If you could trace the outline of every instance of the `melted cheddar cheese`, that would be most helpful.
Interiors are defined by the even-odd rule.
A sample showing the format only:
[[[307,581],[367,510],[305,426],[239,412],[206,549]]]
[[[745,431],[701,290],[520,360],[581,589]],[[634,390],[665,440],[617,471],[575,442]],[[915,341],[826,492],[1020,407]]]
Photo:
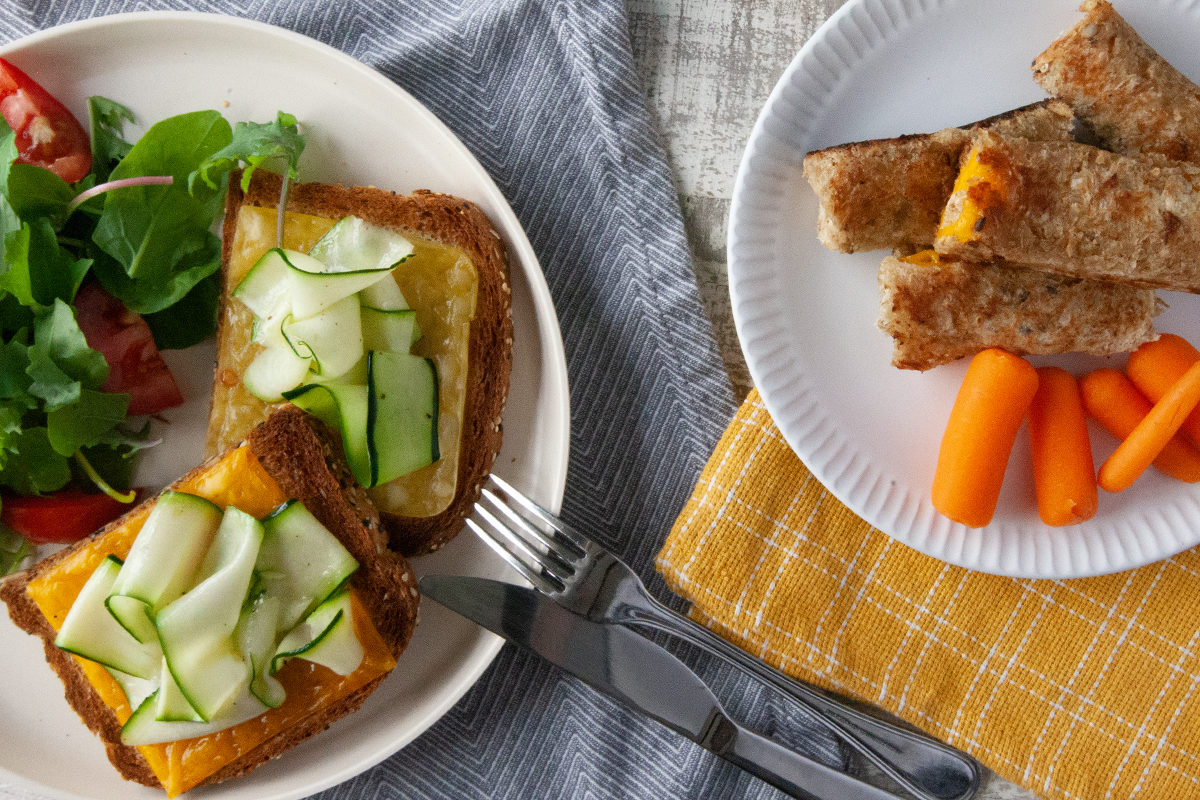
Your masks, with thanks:
[[[188,791],[225,766],[313,712],[348,695],[391,670],[396,663],[352,590],[355,632],[365,651],[360,666],[348,676],[340,676],[325,668],[295,658],[285,664],[276,676],[286,688],[287,698],[281,706],[223,731],[193,739],[137,747],[170,797]],[[124,559],[150,511],[148,506],[142,506],[107,535],[89,540],[51,570],[29,582],[28,593],[56,631],[59,627],[89,576],[108,554]],[[231,451],[207,469],[176,484],[175,489],[204,497],[222,507],[233,506],[260,518],[288,499],[246,445]],[[98,695],[123,725],[132,712],[122,689],[103,667],[86,659],[74,657]]]
[[[1004,182],[996,169],[980,157],[979,146],[973,146],[957,175],[951,197],[937,233],[937,238],[952,237],[961,242],[973,241],[979,228],[984,222],[988,207],[995,198],[1002,197],[1005,191]]]
[[[473,262],[461,250],[405,233],[414,246],[414,254],[393,274],[415,314],[423,335],[412,351],[435,361],[439,380],[439,407],[438,428],[440,459],[426,467],[369,491],[381,509],[404,516],[422,517],[435,515],[448,506],[455,495],[467,381],[469,332],[476,309],[478,278]],[[261,348],[251,341],[253,314],[237,301],[228,301],[222,313],[218,381],[223,389],[216,392],[206,451],[211,456],[240,441],[248,430],[268,416],[272,408],[255,397],[241,384],[241,374]],[[276,245],[276,209],[242,206],[239,212],[226,283],[233,288],[266,251]],[[307,252],[334,223],[332,219],[288,212],[285,217],[284,247]]]
[[[937,267],[942,263],[939,255],[935,250],[927,249],[901,257],[900,260],[911,265],[922,267]]]

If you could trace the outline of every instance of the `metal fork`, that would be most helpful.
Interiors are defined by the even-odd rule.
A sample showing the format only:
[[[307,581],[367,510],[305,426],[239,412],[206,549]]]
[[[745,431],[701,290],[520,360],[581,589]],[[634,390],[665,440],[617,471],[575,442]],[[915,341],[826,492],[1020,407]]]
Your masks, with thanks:
[[[966,800],[976,793],[982,776],[978,765],[970,757],[942,743],[856,711],[812,687],[788,677],[690,619],[671,610],[652,597],[633,569],[493,474],[466,524],[540,592],[554,598],[560,605],[595,622],[646,627],[677,636],[729,662],[805,706],[824,725],[903,788],[922,800]]]

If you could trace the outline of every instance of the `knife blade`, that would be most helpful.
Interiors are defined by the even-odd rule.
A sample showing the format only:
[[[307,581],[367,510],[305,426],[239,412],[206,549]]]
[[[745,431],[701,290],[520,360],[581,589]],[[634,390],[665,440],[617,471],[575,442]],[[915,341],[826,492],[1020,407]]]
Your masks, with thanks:
[[[748,771],[794,797],[809,800],[896,800],[897,796],[802,755],[741,726],[728,717],[715,695],[688,667],[660,646],[624,627],[592,623],[532,589],[484,578],[428,575],[420,580],[422,594],[514,643],[531,650],[597,690],[646,715],[724,759]]]

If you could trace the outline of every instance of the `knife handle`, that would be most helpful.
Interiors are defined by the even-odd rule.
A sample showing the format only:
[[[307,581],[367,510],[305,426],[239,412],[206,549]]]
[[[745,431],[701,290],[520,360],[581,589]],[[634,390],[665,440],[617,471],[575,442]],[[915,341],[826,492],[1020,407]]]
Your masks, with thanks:
[[[719,712],[714,713],[699,744],[723,759],[747,771],[793,797],[802,800],[897,800],[897,796],[780,745],[770,739],[746,729]]]
[[[691,619],[664,607],[646,594],[649,603],[639,603],[634,611],[630,605],[629,621],[678,636],[736,665],[761,681],[807,707],[817,719],[899,784],[917,797],[929,800],[967,800],[975,794],[981,782],[982,774],[976,762],[968,756],[934,739],[913,733],[839,703],[805,684],[785,675]]]

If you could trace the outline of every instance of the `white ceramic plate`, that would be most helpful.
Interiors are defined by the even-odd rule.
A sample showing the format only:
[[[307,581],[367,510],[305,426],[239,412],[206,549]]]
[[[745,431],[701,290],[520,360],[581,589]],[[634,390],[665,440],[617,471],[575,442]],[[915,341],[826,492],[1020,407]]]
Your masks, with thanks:
[[[538,261],[510,208],[486,172],[441,122],[392,82],[340,52],[302,36],[262,24],[207,14],[147,13],[99,18],[48,30],[1,48],[0,52],[42,82],[84,120],[88,95],[103,94],[127,105],[147,124],[172,114],[204,108],[219,108],[231,119],[271,120],[279,108],[297,115],[309,134],[301,168],[303,180],[377,185],[400,191],[428,188],[472,199],[488,213],[506,239],[511,255],[515,346],[511,393],[505,417],[505,443],[497,471],[554,508],[560,503],[566,470],[569,418],[565,363],[557,321]],[[396,672],[368,699],[365,708],[245,778],[195,793],[209,797],[281,800],[306,796],[352,777],[388,757],[435,722],[473,684],[499,650],[501,640],[431,602],[422,603],[419,627]],[[61,685],[44,663],[39,644],[6,622],[0,626],[4,679],[0,681],[0,790],[24,797],[161,798],[162,793],[122,781],[108,763],[101,745],[66,705]],[[142,480],[160,486],[200,461],[214,352],[204,347],[167,356],[189,399],[161,429],[168,445],[152,450],[142,465]],[[413,560],[418,573],[456,573],[508,578],[507,567],[473,536],[463,535],[437,554]]]
[[[1120,571],[1178,553],[1200,541],[1200,486],[1186,486],[1152,471],[1121,495],[1103,495],[1095,519],[1069,528],[1050,528],[1039,521],[1033,496],[1026,436],[1018,438],[994,522],[976,531],[950,522],[935,512],[928,498],[940,437],[967,363],[963,361],[920,374],[890,367],[891,340],[875,328],[878,304],[875,276],[882,252],[848,255],[827,251],[816,239],[817,200],[800,172],[805,152],[840,143],[962,125],[1045,97],[1028,70],[1033,58],[1080,18],[1077,0],[995,0],[984,5],[966,0],[850,0],[806,43],[777,84],[753,130],[735,185],[728,250],[732,303],[738,332],[755,382],[788,443],[833,494],[872,525],[917,550],[955,564],[1002,575],[1061,578]],[[1200,79],[1200,53],[1194,45],[1200,26],[1200,5],[1183,1],[1118,2],[1117,9],[1162,55],[1193,80]],[[1200,297],[1161,292],[1170,308],[1158,318],[1158,328],[1200,343]],[[1078,375],[1099,365],[1123,366],[1125,359],[1067,356],[1032,360],[1064,366]],[[1107,433],[1092,429],[1097,464],[1116,446]]]

